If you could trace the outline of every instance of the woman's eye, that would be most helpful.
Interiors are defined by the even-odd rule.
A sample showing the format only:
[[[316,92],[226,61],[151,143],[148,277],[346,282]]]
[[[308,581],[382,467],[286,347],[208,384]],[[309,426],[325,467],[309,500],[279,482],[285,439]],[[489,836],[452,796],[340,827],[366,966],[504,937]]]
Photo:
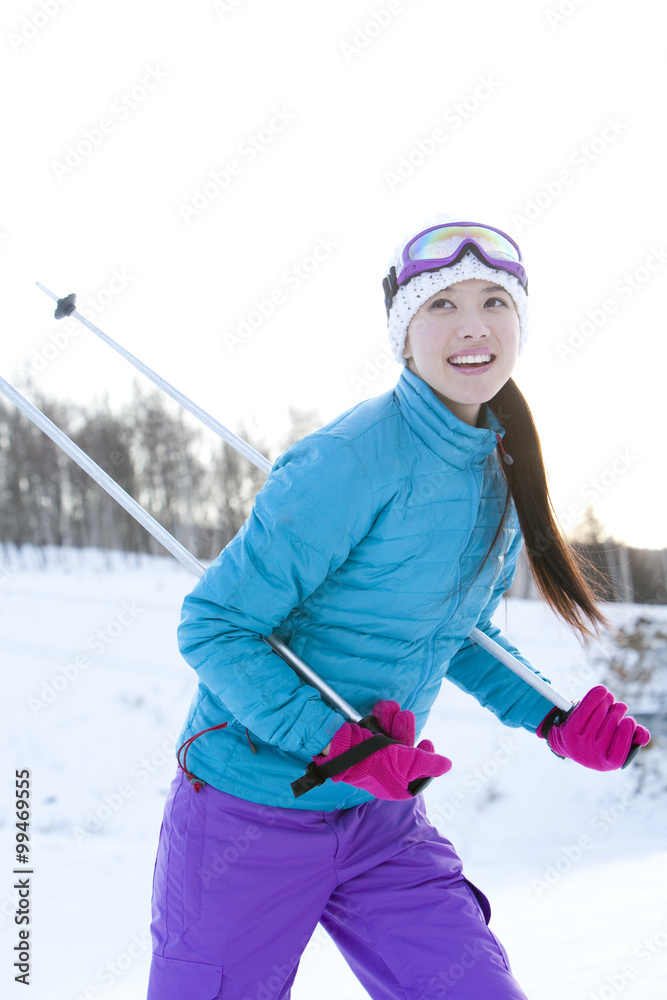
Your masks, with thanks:
[[[507,307],[507,303],[499,297],[493,297],[488,299],[486,303],[487,305],[490,303],[494,305],[499,304],[499,305]]]
[[[449,305],[452,305],[451,301],[444,298],[438,298],[432,302],[431,307],[434,308],[442,308]]]

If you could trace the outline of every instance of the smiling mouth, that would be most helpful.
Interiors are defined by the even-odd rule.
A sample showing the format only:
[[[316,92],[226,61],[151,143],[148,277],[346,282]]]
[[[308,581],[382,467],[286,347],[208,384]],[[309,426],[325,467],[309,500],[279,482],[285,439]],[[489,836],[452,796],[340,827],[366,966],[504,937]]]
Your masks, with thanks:
[[[462,371],[473,371],[487,367],[495,361],[496,355],[488,352],[487,354],[461,355],[447,359],[449,365]]]

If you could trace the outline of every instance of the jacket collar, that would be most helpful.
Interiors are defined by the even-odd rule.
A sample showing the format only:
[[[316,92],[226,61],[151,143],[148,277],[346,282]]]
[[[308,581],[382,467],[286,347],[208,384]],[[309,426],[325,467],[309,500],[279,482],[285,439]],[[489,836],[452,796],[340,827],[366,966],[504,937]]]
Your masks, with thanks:
[[[504,429],[489,406],[483,405],[481,413],[483,427],[473,427],[458,418],[441,402],[427,383],[405,366],[394,391],[402,415],[415,434],[437,455],[456,468],[463,469],[472,461],[474,466],[480,467],[497,446],[496,434],[504,435]]]

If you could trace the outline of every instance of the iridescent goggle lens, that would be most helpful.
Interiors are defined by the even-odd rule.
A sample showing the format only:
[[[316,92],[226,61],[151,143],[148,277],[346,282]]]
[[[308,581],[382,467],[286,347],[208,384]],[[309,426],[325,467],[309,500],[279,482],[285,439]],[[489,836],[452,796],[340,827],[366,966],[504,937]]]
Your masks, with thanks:
[[[412,260],[439,260],[453,256],[457,253],[463,241],[472,240],[491,258],[520,263],[521,254],[517,245],[507,236],[501,232],[484,226],[458,225],[440,227],[426,232],[415,238],[406,249],[403,257]]]

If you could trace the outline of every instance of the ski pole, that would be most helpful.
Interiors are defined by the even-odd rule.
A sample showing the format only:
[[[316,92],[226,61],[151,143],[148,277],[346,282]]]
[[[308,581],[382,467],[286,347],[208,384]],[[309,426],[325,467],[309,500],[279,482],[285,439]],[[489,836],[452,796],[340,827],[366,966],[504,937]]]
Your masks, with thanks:
[[[58,304],[54,314],[56,319],[72,315],[143,373],[152,381],[184,406],[194,415],[267,474],[271,471],[271,463],[242,439],[225,427],[163,379],[147,366],[78,312],[75,303],[76,297],[74,293],[60,299],[40,282],[36,282],[37,286]],[[552,687],[518,659],[479,629],[473,628],[470,633],[470,638],[501,662],[561,711],[560,725],[576,706]],[[623,767],[627,767],[639,750],[639,746],[632,746]]]

